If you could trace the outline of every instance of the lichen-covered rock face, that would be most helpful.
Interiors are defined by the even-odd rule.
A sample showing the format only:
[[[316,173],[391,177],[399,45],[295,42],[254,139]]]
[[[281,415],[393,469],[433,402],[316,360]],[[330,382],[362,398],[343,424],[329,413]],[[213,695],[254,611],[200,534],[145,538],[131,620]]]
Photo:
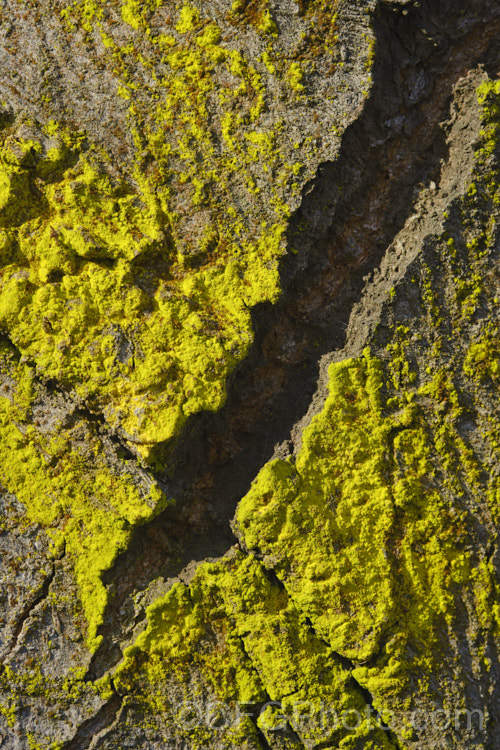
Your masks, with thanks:
[[[6,1],[0,19],[0,567],[3,586],[0,619],[0,747],[15,750],[107,750],[129,748],[292,748],[494,750],[499,722],[500,566],[497,536],[500,508],[499,326],[500,120],[500,11],[489,2],[394,2],[261,0],[23,2]]]

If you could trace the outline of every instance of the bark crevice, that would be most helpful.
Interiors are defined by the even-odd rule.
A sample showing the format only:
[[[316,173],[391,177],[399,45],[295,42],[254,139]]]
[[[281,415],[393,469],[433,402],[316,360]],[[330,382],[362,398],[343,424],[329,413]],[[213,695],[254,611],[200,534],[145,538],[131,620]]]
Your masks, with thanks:
[[[245,494],[258,471],[273,455],[284,457],[294,450],[290,437],[294,426],[307,413],[317,388],[322,355],[343,348],[351,313],[363,290],[367,277],[378,267],[388,247],[413,212],[421,187],[438,180],[449,149],[443,124],[448,118],[453,89],[460,77],[485,60],[500,31],[500,10],[485,2],[473,10],[465,3],[423,1],[402,9],[383,2],[373,16],[376,42],[372,90],[359,117],[345,132],[338,159],[321,165],[314,180],[304,188],[302,204],[291,220],[287,243],[296,250],[282,264],[283,297],[275,307],[265,303],[252,311],[256,339],[247,358],[236,369],[229,380],[227,403],[219,412],[194,415],[174,446],[159,446],[155,456],[156,476],[164,488],[175,488],[176,503],[151,522],[135,530],[131,544],[104,576],[105,583],[114,589],[101,631],[105,641],[93,658],[88,678],[100,677],[121,659],[121,644],[132,634],[130,623],[136,621],[133,596],[159,577],[169,586],[190,563],[221,556],[235,541],[229,526],[239,499]]]

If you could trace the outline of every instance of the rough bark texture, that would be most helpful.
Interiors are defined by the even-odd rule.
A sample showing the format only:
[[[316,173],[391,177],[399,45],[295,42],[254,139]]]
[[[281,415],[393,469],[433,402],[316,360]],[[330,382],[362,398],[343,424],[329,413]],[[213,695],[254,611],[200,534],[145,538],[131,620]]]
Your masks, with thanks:
[[[127,748],[318,748],[497,749],[500,730],[500,550],[500,412],[500,7],[491,0],[219,0],[182,2],[155,0],[3,0],[0,9],[0,557],[0,747],[9,750],[123,750]]]

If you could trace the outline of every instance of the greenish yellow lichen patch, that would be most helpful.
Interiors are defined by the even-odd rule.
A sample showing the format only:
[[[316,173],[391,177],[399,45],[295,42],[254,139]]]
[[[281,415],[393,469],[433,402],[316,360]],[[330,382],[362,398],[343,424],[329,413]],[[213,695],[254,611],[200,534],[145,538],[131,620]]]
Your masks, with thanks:
[[[424,691],[431,690],[431,677],[439,662],[442,635],[454,624],[457,595],[465,588],[475,600],[485,628],[492,622],[489,601],[493,586],[484,566],[473,566],[467,547],[467,518],[439,485],[443,470],[470,477],[474,463],[454,426],[461,413],[459,398],[446,372],[437,372],[419,389],[406,358],[408,329],[401,326],[388,363],[366,355],[330,366],[329,394],[323,411],[313,419],[303,436],[303,447],[296,459],[267,463],[237,510],[237,527],[250,555],[237,554],[218,563],[201,566],[188,588],[180,583],[148,610],[148,628],[128,652],[119,674],[119,688],[161,705],[161,676],[171,669],[184,678],[195,665],[222,700],[257,702],[262,689],[272,699],[282,702],[280,712],[258,718],[266,728],[283,713],[303,740],[325,739],[311,717],[311,706],[334,705],[338,711],[364,710],[346,669],[338,662],[337,653],[354,661],[353,676],[374,695],[375,708],[409,708],[410,673]],[[356,733],[332,732],[328,739],[349,747],[351,742],[389,742],[360,724]],[[307,724],[297,718],[297,706],[307,704]],[[285,587],[280,588],[266,575],[270,567]],[[393,383],[388,395],[386,372],[392,373]],[[411,733],[402,719],[399,736]],[[403,394],[406,387],[414,388],[411,398]]]
[[[304,435],[304,446],[295,465],[280,461],[269,464],[258,477],[249,493],[240,503],[237,518],[246,545],[251,549],[262,549],[280,571],[298,570],[295,577],[284,573],[288,590],[298,605],[311,619],[318,634],[343,655],[367,659],[377,650],[380,634],[391,622],[393,610],[392,584],[386,544],[394,519],[393,501],[386,480],[386,445],[391,423],[381,417],[379,395],[381,380],[377,362],[369,360],[368,371],[349,362],[331,369],[330,396],[323,419],[315,419]],[[362,561],[370,559],[371,564],[368,571]],[[337,425],[335,430],[324,429],[330,423]],[[332,603],[325,609],[325,601]]]
[[[303,82],[304,74],[301,66],[299,62],[295,62],[290,65],[288,72],[288,79],[292,88],[299,93],[305,89]]]
[[[124,0],[121,10],[122,17],[124,21],[132,26],[135,30],[139,30],[145,26],[143,18],[145,14],[150,14],[158,7],[161,5],[161,0],[132,0]]]
[[[75,167],[66,168],[60,153],[51,152],[39,161],[38,171],[13,164],[6,159],[0,164],[7,196],[0,219],[3,229],[3,266],[0,277],[0,322],[20,351],[35,363],[38,374],[72,388],[102,411],[112,426],[119,426],[144,456],[155,443],[171,438],[189,415],[203,409],[216,410],[225,400],[225,379],[236,362],[244,356],[253,337],[248,307],[264,299],[274,299],[278,291],[277,250],[280,244],[281,227],[262,225],[262,239],[255,245],[242,241],[236,256],[191,272],[171,254],[165,234],[168,224],[160,202],[151,191],[138,194],[123,184],[112,184],[109,178],[83,158]],[[171,270],[155,278],[153,274],[155,264]],[[50,180],[45,181],[49,162],[54,165]],[[22,145],[22,161],[33,146]]]
[[[250,24],[262,34],[270,34],[276,36],[278,35],[278,29],[272,15],[269,0],[234,0],[231,8],[235,24]]]
[[[237,553],[233,557],[200,567],[189,587],[179,583],[148,609],[148,627],[127,652],[115,680],[119,690],[141,695],[152,711],[166,702],[161,692],[165,674],[175,672],[181,679],[197,668],[221,700],[252,705],[271,700],[282,701],[282,712],[301,737],[312,741],[322,736],[312,717],[321,720],[320,711],[325,704],[340,712],[364,709],[364,699],[351,683],[349,671],[338,663],[334,654],[313,632],[285,590],[276,587],[269,579],[262,565],[253,557]],[[384,739],[382,731],[364,720],[356,730],[350,732],[334,725],[326,730],[330,739],[340,741],[343,748],[363,737],[382,744],[377,747],[391,747]],[[308,707],[310,720],[307,725],[301,724],[299,707]],[[268,717],[261,717],[262,723],[269,727]]]
[[[310,3],[300,23],[315,37],[312,57],[284,58],[280,45],[283,41],[269,2],[234,3],[229,17],[214,19],[199,2],[176,3],[166,21],[159,1],[124,0],[120,5],[122,23],[111,23],[100,0],[77,0],[60,11],[71,33],[80,27],[102,40],[105,52],[102,62],[117,80],[117,95],[127,101],[129,130],[136,153],[128,171],[136,186],[109,179],[93,145],[52,125],[48,134],[56,138],[52,149],[35,140],[4,145],[0,161],[0,322],[21,352],[34,361],[39,374],[72,388],[129,440],[133,449],[145,459],[152,457],[156,445],[173,439],[189,416],[203,410],[218,410],[224,403],[226,378],[247,352],[253,337],[249,308],[263,302],[275,302],[280,294],[279,262],[285,251],[288,218],[299,202],[301,183],[318,159],[312,136],[291,144],[284,121],[268,114],[277,93],[291,108],[309,103],[308,74],[314,72],[313,58],[330,54],[336,15],[330,3]],[[249,24],[258,52],[254,57],[234,42],[234,24]],[[318,20],[329,33],[326,48],[314,30]]]
[[[74,566],[79,592],[88,624],[88,646],[93,651],[98,645],[97,629],[102,620],[107,602],[107,592],[102,580],[102,573],[111,566],[118,553],[127,547],[133,527],[149,520],[165,505],[166,499],[154,483],[148,493],[141,493],[128,474],[117,474],[107,465],[101,440],[89,433],[85,456],[71,446],[72,430],[56,425],[53,431],[42,433],[31,422],[30,409],[37,391],[33,369],[18,362],[10,346],[2,344],[0,350],[0,367],[5,380],[0,394],[0,481],[26,507],[28,519],[47,528],[57,548],[64,543]]]
[[[479,103],[482,104],[484,129],[481,134],[483,141],[479,154],[482,163],[497,150],[500,139],[500,80],[486,80],[478,87],[477,94]]]
[[[6,664],[2,665],[0,676],[0,713],[7,721],[10,737],[14,733],[16,724],[25,711],[26,701],[38,704],[51,720],[51,733],[37,731],[36,726],[31,725],[34,731],[24,730],[22,740],[28,740],[28,747],[37,750],[62,750],[63,742],[54,740],[54,736],[62,730],[63,736],[67,727],[64,717],[64,711],[74,704],[85,705],[95,701],[95,689],[92,683],[83,681],[84,669],[70,669],[67,676],[49,677],[43,673],[42,667],[32,659],[29,670],[19,671]]]
[[[195,666],[222,700],[258,702],[263,692],[281,704],[280,710],[270,709],[257,720],[259,726],[279,725],[282,713],[304,741],[324,740],[324,725],[320,732],[313,719],[315,706],[334,705],[338,711],[363,710],[363,699],[349,680],[350,671],[339,663],[337,654],[350,658],[355,665],[352,674],[374,697],[375,707],[403,710],[409,706],[410,673],[423,691],[431,691],[431,677],[439,664],[441,638],[454,623],[457,596],[465,589],[474,600],[484,629],[492,628],[492,593],[499,602],[487,564],[474,564],[467,549],[467,518],[441,484],[443,471],[468,480],[473,491],[477,482],[477,466],[468,446],[461,440],[455,426],[462,413],[460,398],[447,371],[436,371],[421,387],[407,358],[409,328],[400,326],[385,363],[366,352],[363,358],[330,365],[329,394],[324,407],[304,432],[303,446],[295,461],[272,461],[264,467],[237,511],[237,528],[250,555],[238,553],[219,562],[200,567],[189,587],[178,584],[148,610],[148,627],[129,651],[118,675],[119,688],[148,702],[151,711],[165,705],[161,676],[173,670],[182,682]],[[354,733],[332,730],[327,739],[344,747],[360,741],[390,747],[387,737],[371,733],[363,722]],[[297,707],[306,704],[308,720],[297,717]],[[281,589],[265,571],[271,568],[283,584]],[[402,719],[400,737],[412,734]]]
[[[479,339],[471,344],[464,363],[464,372],[471,378],[476,379],[480,382],[489,380],[496,384],[500,383],[500,331],[497,325],[490,323],[486,328]]]
[[[318,635],[336,651],[358,663],[374,658],[376,666],[355,668],[356,678],[372,692],[379,706],[392,699],[400,700],[407,690],[409,672],[429,677],[436,662],[441,629],[452,623],[455,611],[455,587],[466,585],[471,570],[468,555],[464,548],[463,517],[432,482],[440,466],[441,432],[433,433],[414,399],[391,398],[389,410],[381,396],[386,382],[382,363],[365,353],[364,358],[330,365],[329,394],[323,412],[314,418],[304,434],[302,448],[295,461],[271,461],[261,472],[237,510],[237,526],[245,546],[264,555],[264,563],[274,569],[298,609],[309,617]],[[402,363],[397,363],[397,384],[408,371]],[[404,345],[398,344],[393,354],[400,360]],[[406,656],[408,647],[416,652],[411,665]]]

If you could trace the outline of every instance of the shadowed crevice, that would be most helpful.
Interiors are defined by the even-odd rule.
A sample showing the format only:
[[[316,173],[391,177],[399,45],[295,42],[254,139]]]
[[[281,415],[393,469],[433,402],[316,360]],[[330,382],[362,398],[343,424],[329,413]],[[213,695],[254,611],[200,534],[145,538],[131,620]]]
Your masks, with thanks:
[[[255,340],[249,354],[229,378],[227,404],[217,413],[196,414],[188,423],[173,449],[166,447],[157,451],[158,476],[164,487],[175,487],[176,505],[135,532],[131,545],[104,577],[110,591],[110,604],[101,630],[105,641],[94,657],[88,678],[97,678],[121,659],[121,643],[133,634],[124,623],[135,621],[133,595],[161,576],[169,586],[190,562],[220,556],[235,541],[229,526],[239,499],[247,492],[253,478],[273,454],[285,456],[293,448],[289,442],[292,427],[306,413],[317,387],[320,356],[343,347],[351,310],[360,297],[367,275],[377,268],[389,245],[411,214],[420,188],[432,181],[439,182],[441,164],[447,157],[446,130],[440,125],[447,120],[454,87],[460,77],[483,61],[500,30],[500,9],[485,1],[471,9],[469,2],[427,1],[403,10],[388,3],[381,4],[374,19],[376,46],[372,91],[360,116],[345,134],[337,161],[321,165],[315,179],[305,187],[301,207],[291,219],[288,240],[293,251],[282,264],[283,297],[277,305],[259,305],[253,312]]]

